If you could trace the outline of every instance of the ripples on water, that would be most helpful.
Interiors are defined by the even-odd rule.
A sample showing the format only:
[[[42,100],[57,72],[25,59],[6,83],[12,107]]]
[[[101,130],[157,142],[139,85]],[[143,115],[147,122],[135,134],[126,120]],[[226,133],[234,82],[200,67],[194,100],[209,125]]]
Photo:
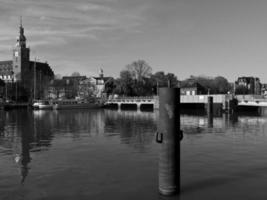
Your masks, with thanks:
[[[23,110],[19,111],[0,112],[0,199],[108,199],[167,199],[158,195],[158,181],[157,177],[159,144],[155,143],[155,133],[157,129],[158,114],[153,112],[117,111],[108,110],[52,111],[32,111]],[[183,115],[180,120],[185,134],[181,148],[181,177],[182,193],[179,199],[266,199],[267,173],[267,137],[266,133],[267,118],[263,116],[227,116],[217,117],[210,121],[204,116]],[[178,199],[177,195],[169,199]]]

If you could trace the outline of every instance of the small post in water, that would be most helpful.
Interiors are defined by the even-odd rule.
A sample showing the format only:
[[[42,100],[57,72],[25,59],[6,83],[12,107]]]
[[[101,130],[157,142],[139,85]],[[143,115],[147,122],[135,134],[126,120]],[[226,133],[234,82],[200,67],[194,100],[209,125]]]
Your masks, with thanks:
[[[180,131],[180,88],[159,88],[159,119],[158,130],[156,140],[160,144],[159,161],[159,192],[163,195],[172,195],[180,192],[180,141],[182,138],[182,131]]]
[[[209,127],[213,127],[213,98],[212,96],[208,96],[207,111],[208,121],[208,125]]]
[[[229,108],[230,106],[229,111],[230,109],[229,113],[232,114],[236,113],[238,105],[238,100],[236,98],[232,98],[234,99],[231,99],[229,104],[230,104]]]

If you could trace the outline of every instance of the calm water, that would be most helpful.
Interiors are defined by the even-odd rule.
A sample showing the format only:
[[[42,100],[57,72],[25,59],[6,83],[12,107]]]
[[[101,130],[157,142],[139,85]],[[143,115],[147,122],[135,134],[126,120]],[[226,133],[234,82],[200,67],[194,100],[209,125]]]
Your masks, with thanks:
[[[180,120],[185,134],[181,147],[181,186],[182,193],[180,197],[164,198],[158,194],[158,155],[159,145],[155,141],[158,113],[148,112],[100,110],[80,111],[20,111],[0,112],[0,200],[35,199],[119,199],[182,199],[267,199],[267,117],[261,116],[241,116],[232,118],[225,116],[214,118],[213,123],[209,123],[205,116],[191,116],[183,115]]]

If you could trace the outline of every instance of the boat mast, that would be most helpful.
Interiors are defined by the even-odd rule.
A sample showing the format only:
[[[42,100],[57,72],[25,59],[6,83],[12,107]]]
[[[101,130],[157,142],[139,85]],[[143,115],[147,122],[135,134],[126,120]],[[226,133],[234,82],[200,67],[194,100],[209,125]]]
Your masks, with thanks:
[[[5,90],[6,102],[8,99],[8,94],[7,91],[8,93],[7,88],[7,84],[8,84],[6,80],[5,85]]]
[[[33,97],[35,101],[36,95],[36,58],[35,56],[34,67],[34,92],[33,90],[34,94]]]

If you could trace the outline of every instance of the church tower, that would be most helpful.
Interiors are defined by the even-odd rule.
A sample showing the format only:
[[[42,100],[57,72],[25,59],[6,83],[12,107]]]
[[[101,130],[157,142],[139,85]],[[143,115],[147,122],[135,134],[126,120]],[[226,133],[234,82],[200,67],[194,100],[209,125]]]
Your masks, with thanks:
[[[22,18],[20,18],[19,35],[17,38],[15,48],[14,46],[13,53],[13,77],[14,81],[17,81],[24,80],[24,76],[27,72],[29,70],[30,56],[30,52],[29,48],[26,47],[26,38],[24,34],[24,29],[22,25]]]

